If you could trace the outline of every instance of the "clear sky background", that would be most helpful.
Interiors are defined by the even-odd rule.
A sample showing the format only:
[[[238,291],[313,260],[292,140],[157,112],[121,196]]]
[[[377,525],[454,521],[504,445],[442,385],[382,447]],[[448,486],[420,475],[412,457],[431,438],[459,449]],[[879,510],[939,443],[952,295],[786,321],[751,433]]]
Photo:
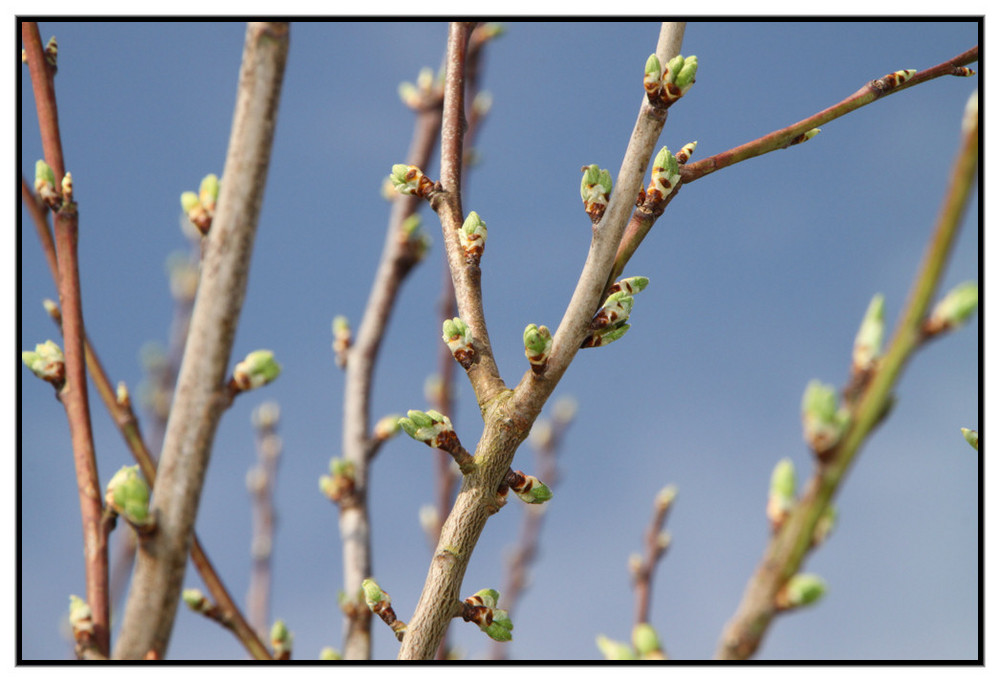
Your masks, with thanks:
[[[554,395],[577,398],[579,415],[565,440],[530,590],[516,611],[512,659],[599,659],[595,635],[628,640],[634,612],[626,559],[640,548],[656,492],[673,482],[680,492],[668,525],[674,544],[656,573],[651,618],[674,659],[710,658],[768,539],[764,508],[771,469],[781,457],[792,457],[804,481],[812,464],[801,434],[799,404],[809,379],[844,384],[856,328],[873,293],[884,292],[890,327],[903,305],[940,205],[967,100],[979,79],[940,78],[890,97],[826,125],[813,141],[723,170],[682,189],[625,271],[651,278],[636,300],[630,334],[610,347],[580,352]],[[199,537],[237,599],[245,596],[250,566],[250,502],[243,480],[256,457],[249,413],[265,399],[281,403],[284,452],[279,474],[272,616],[284,618],[295,636],[295,659],[315,659],[323,646],[342,647],[342,618],[335,601],[343,580],[337,510],[317,489],[317,480],[340,450],[343,378],[331,354],[330,320],[339,313],[359,321],[382,246],[389,209],[378,190],[393,163],[404,161],[415,117],[396,97],[397,84],[442,61],[445,23],[294,23],[270,173],[233,362],[256,348],[272,348],[285,369],[276,384],[239,398],[220,423],[197,524]],[[80,249],[86,329],[113,381],[124,380],[136,396],[144,375],[138,350],[149,341],[167,344],[173,308],[164,265],[170,252],[186,249],[177,197],[224,164],[245,27],[243,23],[41,23],[42,38],[57,35],[60,53],[56,85],[66,162],[80,206]],[[828,580],[830,592],[820,605],[776,620],[759,653],[761,659],[972,659],[978,655],[978,456],[961,438],[960,427],[979,427],[979,319],[921,351],[906,368],[891,418],[867,441],[837,501],[841,519],[832,537],[805,565]],[[488,46],[482,82],[495,101],[476,143],[481,162],[470,175],[464,207],[479,212],[490,228],[482,269],[485,312],[502,376],[513,386],[527,367],[520,336],[526,323],[557,325],[583,264],[591,231],[578,194],[581,165],[596,163],[616,173],[642,97],[642,65],[657,43],[657,23],[510,23],[508,34]],[[977,24],[969,22],[702,22],[688,24],[682,52],[699,56],[698,85],[671,111],[660,142],[675,150],[697,139],[696,161],[803,119],[897,68],[927,69],[978,44]],[[65,659],[72,653],[63,628],[69,593],[84,594],[79,510],[64,412],[48,388],[22,367],[20,377],[20,632],[24,659]],[[374,572],[403,621],[412,615],[431,557],[417,511],[433,499],[433,454],[404,436],[387,444],[372,464]],[[404,285],[381,353],[373,396],[373,416],[428,406],[422,391],[441,344],[437,306],[444,256],[437,217],[422,208],[433,249]],[[21,213],[20,347],[59,337],[40,302],[57,296],[31,224]],[[514,498],[486,527],[465,579],[462,594],[505,584],[503,553],[515,543],[524,507]],[[175,659],[244,658],[232,635],[181,607],[168,654]],[[943,280],[945,288],[980,276],[977,192]],[[93,419],[101,480],[132,460],[121,437],[92,391]],[[21,172],[30,179],[41,150],[27,69],[21,87]],[[454,425],[471,450],[482,429],[472,392],[460,371]],[[450,636],[468,658],[483,657],[492,643],[472,625],[455,621]],[[394,658],[398,646],[388,629],[374,622],[375,657]],[[514,468],[535,470],[528,445],[517,453]],[[201,586],[190,566],[185,584]]]

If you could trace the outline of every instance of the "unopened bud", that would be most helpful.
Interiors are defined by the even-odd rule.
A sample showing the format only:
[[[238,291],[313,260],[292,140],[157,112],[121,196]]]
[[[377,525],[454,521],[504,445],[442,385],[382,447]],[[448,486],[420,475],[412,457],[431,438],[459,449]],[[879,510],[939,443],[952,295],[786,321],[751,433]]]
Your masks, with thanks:
[[[54,341],[48,340],[41,344],[37,344],[34,351],[22,351],[22,362],[38,377],[52,384],[58,389],[62,387],[65,381],[65,359],[61,349]]]
[[[871,370],[881,353],[884,334],[884,295],[876,294],[871,300],[855,339],[852,358],[854,372],[866,371]]]
[[[245,359],[236,365],[233,372],[233,382],[236,388],[245,391],[261,387],[275,380],[281,372],[281,365],[275,361],[273,352],[269,350],[257,350],[248,354]]]
[[[534,324],[529,324],[522,335],[525,349],[525,354],[535,374],[540,374],[544,371],[553,343],[552,334],[546,326],[538,326]]]
[[[826,582],[816,574],[797,574],[790,579],[778,594],[776,600],[779,609],[788,609],[801,607],[814,603],[824,596],[827,590]]]
[[[650,654],[661,651],[662,647],[658,636],[654,628],[647,623],[639,623],[633,628],[632,635],[632,643],[635,650],[640,657],[644,657]]]
[[[636,654],[632,647],[622,642],[612,640],[602,635],[597,635],[596,642],[598,648],[606,660],[636,660]]]
[[[487,237],[487,229],[486,225],[475,211],[472,211],[465,220],[459,232],[460,241],[465,254],[466,262],[472,264],[478,264],[482,255]]]
[[[149,487],[139,472],[139,465],[121,467],[108,483],[105,499],[107,505],[133,525],[141,527],[149,525],[150,520],[148,507],[149,499]]]
[[[965,439],[974,449],[979,450],[979,436],[978,431],[966,428],[962,428],[961,431]]]
[[[956,329],[968,321],[978,308],[978,283],[970,281],[960,284],[947,293],[945,297],[938,302],[924,325],[925,334],[932,335]]]
[[[848,413],[838,406],[838,399],[834,387],[813,379],[807,386],[802,399],[802,415],[805,440],[819,456],[827,452],[838,442],[846,427],[849,417]]]

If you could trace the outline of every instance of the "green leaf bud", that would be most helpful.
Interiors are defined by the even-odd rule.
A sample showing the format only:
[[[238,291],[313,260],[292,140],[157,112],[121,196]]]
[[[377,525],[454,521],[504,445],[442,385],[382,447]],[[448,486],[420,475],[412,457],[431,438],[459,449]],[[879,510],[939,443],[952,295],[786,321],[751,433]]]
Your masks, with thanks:
[[[688,162],[693,154],[697,146],[697,140],[684,145],[675,156],[678,163],[682,165]]]
[[[581,169],[583,173],[581,181],[581,196],[585,206],[585,210],[594,222],[599,220],[607,206],[613,184],[610,172],[606,169],[600,169],[595,163]]]
[[[523,336],[526,357],[531,365],[533,372],[539,374],[543,372],[552,348],[553,342],[552,334],[546,326],[537,326],[530,323],[525,329]]]
[[[38,377],[52,384],[57,388],[61,388],[65,381],[65,359],[61,349],[54,341],[48,340],[41,344],[36,344],[34,351],[22,351],[22,362]]]
[[[478,264],[482,254],[487,237],[487,230],[486,225],[475,211],[472,211],[465,220],[459,233],[460,241],[465,253],[466,261]]]
[[[802,415],[805,440],[817,454],[828,452],[839,440],[847,424],[848,414],[838,407],[838,398],[834,387],[813,379],[807,386],[802,399]]]
[[[961,431],[965,439],[974,449],[978,451],[979,440],[979,436],[978,431],[966,428],[962,428]]]
[[[404,164],[395,164],[392,168],[392,172],[390,178],[396,191],[402,194],[408,194],[421,197],[425,197],[429,191],[434,185],[423,173],[418,167]]]
[[[779,595],[779,608],[796,608],[814,603],[824,596],[827,590],[826,582],[816,574],[797,574],[790,579]]]
[[[651,181],[650,185],[646,188],[647,195],[652,197],[653,201],[657,203],[665,199],[679,182],[680,178],[679,164],[677,159],[665,145],[657,154],[654,160]]]
[[[53,169],[43,160],[36,161],[34,186],[37,193],[45,200],[43,189],[50,191],[54,191],[56,181]]]
[[[782,525],[793,507],[796,493],[796,475],[794,465],[790,458],[784,458],[777,463],[772,472],[769,493],[766,508],[766,515],[775,530]]]
[[[596,639],[596,645],[606,660],[634,660],[637,658],[634,650],[627,644],[612,640],[602,635],[598,635]]]
[[[245,391],[261,387],[275,380],[281,372],[281,365],[275,361],[273,352],[269,350],[258,350],[250,353],[234,368],[233,377],[233,382],[236,388]]]
[[[206,596],[198,588],[187,588],[182,591],[182,598],[186,605],[193,611],[197,613],[207,613],[210,609],[212,605]]]
[[[884,295],[876,294],[872,299],[868,307],[855,339],[852,358],[854,371],[866,371],[871,369],[881,353],[884,334]]]
[[[391,599],[372,578],[367,578],[362,581],[362,588],[366,604],[368,608],[374,611],[376,606],[384,602],[391,603]]]
[[[667,61],[667,67],[663,73],[663,80],[666,82],[674,83],[677,76],[683,67],[685,61],[683,55],[677,55]]]
[[[662,66],[656,54],[651,54],[647,60],[644,69],[644,86],[649,93],[650,89],[650,84],[654,82],[656,86],[653,95],[659,88],[659,84],[662,74]]]
[[[552,494],[551,489],[536,477],[531,475],[527,475],[520,471],[508,472],[507,482],[509,486],[522,501],[529,504],[540,504],[552,499]]]
[[[342,654],[338,651],[332,647],[324,647],[320,652],[319,656],[319,660],[342,660],[343,658]]]
[[[588,201],[590,194],[591,187],[597,184],[600,174],[600,169],[596,164],[592,164],[582,169],[583,175],[580,188],[581,197],[584,202]]]
[[[198,197],[201,204],[210,213],[214,212],[220,189],[220,182],[218,176],[214,174],[209,174],[204,177],[200,184]]]
[[[662,651],[662,647],[655,629],[647,623],[639,623],[633,628],[632,635],[632,643],[635,650],[640,657],[646,656],[656,652]]]
[[[674,83],[682,90],[682,94],[686,93],[694,83],[698,65],[697,57],[693,55],[684,59],[681,67],[678,71],[674,79]]]
[[[924,326],[925,333],[931,335],[956,329],[968,321],[978,307],[978,284],[970,280],[955,287],[942,299],[936,305]]]
[[[75,595],[70,595],[69,602],[70,602],[68,619],[73,631],[74,638],[78,640],[85,635],[93,635],[93,616],[92,611],[87,602]]]
[[[108,506],[132,524],[138,526],[146,526],[150,520],[148,507],[149,499],[149,488],[139,472],[139,465],[122,467],[110,480],[107,487],[105,500]]]
[[[279,619],[274,622],[270,632],[270,637],[275,659],[286,659],[290,657],[292,648],[293,636],[289,631],[283,620]]]

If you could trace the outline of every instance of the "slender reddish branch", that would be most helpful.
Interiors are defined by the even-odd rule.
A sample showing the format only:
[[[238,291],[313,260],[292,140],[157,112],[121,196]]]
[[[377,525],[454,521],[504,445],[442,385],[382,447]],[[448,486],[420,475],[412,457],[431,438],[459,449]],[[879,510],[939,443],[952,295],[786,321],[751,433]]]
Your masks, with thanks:
[[[938,65],[919,72],[906,82],[889,89],[879,86],[879,80],[869,82],[849,97],[807,118],[754,140],[715,155],[681,167],[681,184],[653,211],[642,208],[637,209],[632,216],[616,253],[614,269],[608,281],[608,285],[623,273],[625,266],[668,204],[685,184],[693,182],[714,172],[760,155],[787,148],[804,133],[856,110],[881,98],[942,76],[956,75],[956,71],[960,66],[978,61],[978,46]]]
[[[54,84],[54,75],[46,60],[38,28],[36,22],[24,22],[21,28],[23,45],[28,61],[28,66],[34,92],[43,150],[46,161],[53,171],[57,182],[60,182],[65,172]]]
[[[464,164],[466,62],[468,42],[475,23],[454,21],[449,28],[444,108],[442,126],[441,169],[440,189],[430,197],[431,205],[440,218],[456,299],[459,316],[470,328],[478,360],[471,365],[467,371],[481,410],[505,388],[494,358],[485,320],[481,288],[481,271],[478,263],[467,262],[459,238],[459,231],[464,221],[461,193],[461,183]]]
[[[103,503],[94,447],[87,389],[84,343],[85,339],[77,246],[78,240],[78,208],[71,196],[65,196],[54,218],[54,246],[58,271],[57,285],[63,313],[63,332],[66,380],[58,395],[66,410],[71,436],[83,527],[87,601],[93,613],[94,642],[100,654],[107,655],[110,647],[107,536],[102,523]],[[62,183],[65,175],[52,70],[45,60],[37,25],[26,21],[22,26],[22,37],[32,80],[44,153],[58,183]],[[38,208],[33,200],[29,205]]]

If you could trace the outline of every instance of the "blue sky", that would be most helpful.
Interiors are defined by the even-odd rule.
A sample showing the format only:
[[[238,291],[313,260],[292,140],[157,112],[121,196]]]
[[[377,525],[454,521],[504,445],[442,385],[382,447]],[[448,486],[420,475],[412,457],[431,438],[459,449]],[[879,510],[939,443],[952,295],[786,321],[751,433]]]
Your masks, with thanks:
[[[843,385],[856,328],[873,293],[885,293],[888,324],[894,325],[926,245],[956,148],[960,118],[976,79],[938,78],[828,123],[813,141],[718,172],[682,189],[625,271],[651,278],[633,310],[631,332],[611,347],[580,352],[554,395],[576,397],[579,417],[567,436],[530,591],[516,611],[511,658],[597,659],[596,634],[627,640],[634,613],[626,559],[640,548],[655,493],[670,482],[680,489],[668,526],[675,543],[657,572],[651,618],[673,658],[709,658],[766,544],[764,508],[770,471],[779,458],[792,457],[804,481],[810,464],[799,421],[799,399],[810,378]],[[249,414],[264,399],[281,403],[284,452],[278,479],[273,611],[295,634],[295,658],[313,660],[323,646],[341,646],[341,561],[336,509],[318,493],[316,481],[340,447],[343,379],[330,350],[330,320],[339,313],[359,321],[381,250],[389,206],[378,195],[382,178],[406,155],[414,116],[397,100],[397,84],[442,61],[445,23],[294,23],[272,162],[233,362],[255,348],[272,348],[285,368],[276,384],[238,399],[220,424],[197,525],[199,536],[235,596],[244,596],[249,573],[250,505],[243,479],[256,458]],[[143,376],[138,350],[149,341],[167,342],[173,306],[163,265],[169,253],[187,248],[179,226],[179,194],[224,164],[244,32],[240,22],[40,23],[41,34],[59,38],[58,100],[65,156],[80,206],[80,251],[86,328],[113,381],[124,380],[136,393]],[[979,426],[979,319],[919,353],[905,370],[892,416],[865,445],[837,501],[841,519],[834,534],[805,566],[826,578],[831,590],[820,606],[775,621],[759,659],[970,659],[978,653],[978,460],[958,429]],[[495,103],[475,145],[482,161],[471,173],[463,206],[480,214],[490,227],[483,268],[484,308],[500,369],[509,386],[526,370],[520,334],[527,323],[558,324],[583,262],[591,233],[578,194],[579,167],[593,162],[617,172],[640,100],[642,67],[657,39],[657,23],[510,23],[508,33],[488,47],[482,82]],[[713,22],[688,24],[682,52],[699,57],[698,83],[670,113],[660,142],[674,149],[697,139],[696,161],[810,116],[891,70],[934,66],[977,44],[977,24],[966,22]],[[21,368],[21,653],[25,659],[66,658],[72,649],[59,631],[69,594],[84,590],[78,505],[65,415],[47,387]],[[402,620],[413,614],[430,555],[416,512],[433,498],[432,453],[407,438],[383,448],[372,473],[374,570]],[[374,416],[425,407],[424,379],[435,370],[441,328],[436,309],[443,258],[437,218],[423,208],[433,250],[405,283],[382,349],[373,396]],[[32,227],[21,214],[20,348],[57,336],[40,300],[57,297]],[[514,499],[487,526],[465,579],[464,594],[504,583],[503,553],[514,542],[523,509]],[[242,649],[227,632],[182,610],[168,654],[176,659],[242,658]],[[980,276],[977,193],[944,278],[944,288]],[[102,481],[131,460],[122,440],[94,396],[95,438]],[[41,151],[27,71],[21,86],[21,172],[29,179]],[[464,443],[475,444],[482,426],[464,375],[453,420]],[[469,659],[485,655],[490,642],[472,626],[456,621],[450,636]],[[375,656],[392,659],[397,645],[388,628],[375,627]],[[525,445],[514,467],[532,471],[533,452]],[[192,568],[186,584],[201,585]]]

